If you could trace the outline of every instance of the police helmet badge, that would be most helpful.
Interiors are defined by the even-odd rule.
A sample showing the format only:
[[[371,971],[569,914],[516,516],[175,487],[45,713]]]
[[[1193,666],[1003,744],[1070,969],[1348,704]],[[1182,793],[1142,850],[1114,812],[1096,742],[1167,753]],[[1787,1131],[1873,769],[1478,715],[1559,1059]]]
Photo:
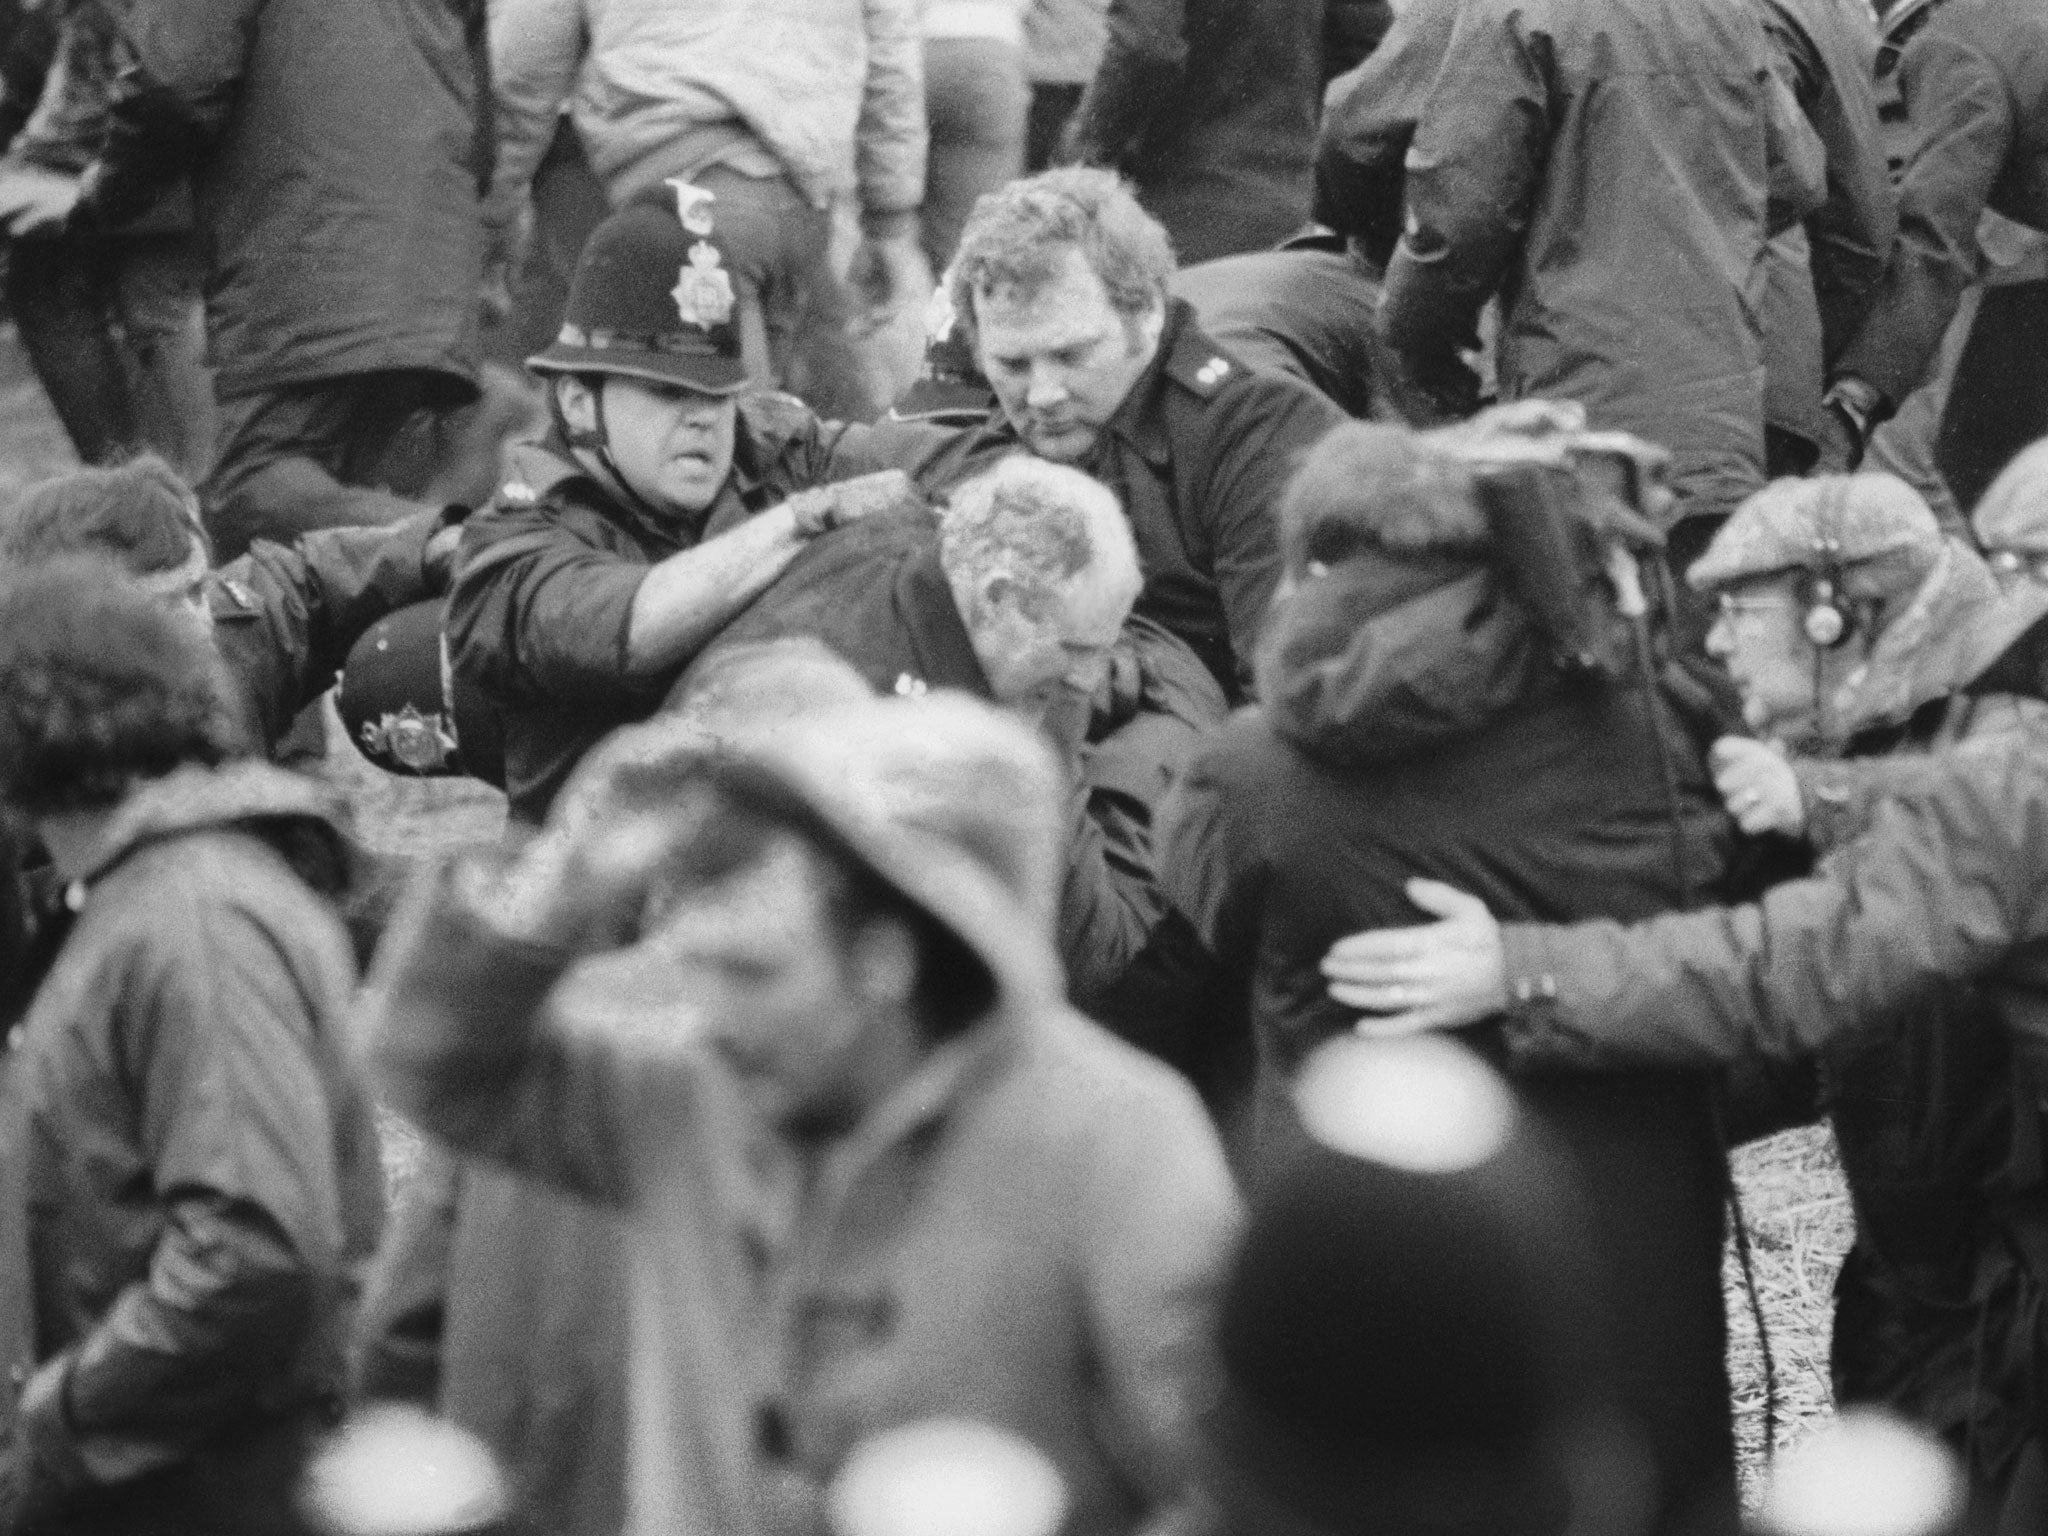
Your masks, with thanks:
[[[729,323],[737,299],[729,273],[723,268],[718,250],[703,239],[690,246],[687,265],[680,269],[677,285],[671,291],[681,320],[707,331]]]
[[[459,745],[443,711],[424,713],[410,702],[397,711],[385,712],[376,722],[366,721],[360,727],[363,749],[372,758],[387,757],[412,772],[429,773],[444,768]]]

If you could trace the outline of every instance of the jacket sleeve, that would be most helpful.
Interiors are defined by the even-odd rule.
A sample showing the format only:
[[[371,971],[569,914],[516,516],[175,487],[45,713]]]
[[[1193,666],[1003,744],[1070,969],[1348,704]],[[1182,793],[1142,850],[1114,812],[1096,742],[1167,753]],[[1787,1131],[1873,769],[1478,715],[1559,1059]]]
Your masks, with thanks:
[[[5,0],[0,5],[0,152],[7,148],[36,111],[59,48],[58,23],[49,6],[24,4],[22,0]]]
[[[588,44],[584,0],[489,0],[488,16],[496,150],[493,184],[482,212],[494,259],[509,259],[514,231],[534,174],[554,134],[562,106],[570,97]]]
[[[1277,507],[1303,456],[1347,417],[1326,396],[1293,380],[1254,375],[1216,398],[1201,422],[1210,452],[1197,488],[1212,543],[1212,567],[1242,688],[1249,694],[1253,657],[1281,571]]]
[[[2048,847],[2048,773],[2022,749],[1951,762],[1938,790],[1878,805],[1867,832],[1823,862],[1813,877],[1776,886],[1755,905],[1671,915],[1629,927],[1604,922],[1556,928],[1513,925],[1504,930],[1509,992],[1518,1000],[1506,1023],[1507,1041],[1519,1061],[1533,1065],[1686,1067],[1728,1062],[1752,1053],[1785,1060],[1818,1050],[1843,1035],[1904,1018],[1954,984],[1993,976],[2018,946],[2048,938],[2048,894],[2038,877]]]
[[[1791,72],[1791,88],[1826,152],[1825,201],[1807,220],[1812,276],[1822,321],[1824,358],[1837,358],[1870,308],[1897,230],[1896,196],[1891,185],[1872,80],[1874,61],[1846,23],[1835,23],[1835,35],[1816,40],[1783,20],[1766,23]]]
[[[1168,1526],[1172,1504],[1194,1480],[1202,1388],[1214,1375],[1212,1323],[1228,1255],[1239,1224],[1237,1201],[1216,1135],[1194,1093],[1160,1067],[1157,1091],[1125,1105],[1105,1104],[1094,1122],[1102,1128],[1084,1210],[1083,1257],[1088,1317],[1113,1443],[1126,1460],[1124,1471],[1149,1498],[1148,1528]]]
[[[62,1375],[61,1391],[28,1395],[49,1418],[31,1430],[41,1445],[62,1447],[49,1465],[71,1486],[120,1481],[185,1458],[225,1420],[291,1406],[258,1396],[301,1347],[323,1289],[339,1269],[344,1245],[336,1134],[316,1035],[334,1027],[347,999],[322,996],[307,967],[291,959],[291,940],[242,907],[215,905],[128,962],[116,1019],[120,1069],[136,1086],[138,1136],[167,1219],[144,1278],[127,1286],[79,1343],[44,1369]]]
[[[1385,264],[1401,236],[1403,219],[1404,163],[1449,38],[1457,8],[1445,6],[1407,6],[1399,12],[1380,46],[1354,69],[1330,82],[1314,151],[1314,219],[1357,239],[1374,261]]]
[[[301,709],[331,688],[355,641],[381,618],[433,595],[424,560],[427,542],[445,526],[442,513],[423,512],[391,526],[334,528],[313,531],[290,546],[261,541],[220,572],[252,595],[257,611],[249,623],[223,623],[215,629],[222,656],[255,707],[268,746],[281,736]]]
[[[928,126],[925,112],[921,7],[916,0],[862,0],[868,59],[856,136],[856,165],[862,214],[872,216],[915,212],[923,203],[928,151]]]
[[[1478,312],[1500,285],[1522,244],[1548,157],[1548,87],[1541,64],[1517,17],[1504,17],[1492,7],[1463,7],[1406,160],[1407,223],[1389,267],[1381,312],[1382,333],[1412,378],[1425,383],[1462,376],[1457,351],[1473,345]]]
[[[462,1164],[430,1144],[406,1183],[364,1289],[351,1348],[351,1392],[359,1399],[406,1401],[432,1412],[439,1404],[451,1249],[463,1176]]]
[[[1113,838],[1089,811],[1087,785],[1079,785],[1072,796],[1058,927],[1059,951],[1067,969],[1069,992],[1087,1011],[1121,979],[1145,947],[1165,910],[1154,875],[1145,858],[1143,830],[1125,817],[1115,818],[1120,836]]]
[[[585,543],[540,512],[495,512],[472,519],[465,529],[451,589],[446,631],[455,668],[473,678],[499,703],[534,704],[575,700],[592,708],[631,706],[660,696],[661,686],[628,675],[627,642],[634,598],[650,567]]]
[[[1198,757],[1175,783],[1160,812],[1154,841],[1160,880],[1168,904],[1186,918],[1207,951],[1233,970],[1248,971],[1254,962],[1268,872],[1242,805],[1234,804],[1229,785],[1211,754]]]
[[[139,215],[201,156],[217,137],[235,106],[263,7],[263,0],[135,0],[123,30],[123,66],[109,103],[109,123],[97,163],[88,170],[80,199],[81,215],[103,228],[118,226]]]
[[[551,994],[575,957],[499,935],[459,888],[462,863],[440,869],[418,886],[385,940],[372,981],[371,1056],[388,1104],[452,1148],[595,1200],[619,1204],[630,1194],[618,1065],[604,1041],[552,1028]]]
[[[1085,92],[1067,134],[1069,157],[1111,167],[1127,164],[1141,148],[1153,116],[1178,86],[1188,56],[1186,0],[1110,0],[1107,15],[1107,45],[1097,73]]]
[[[1938,19],[1911,42],[1900,60],[1900,87],[1911,127],[1911,147],[1898,189],[1898,235],[1866,320],[1837,362],[1835,374],[1862,377],[1897,404],[1919,385],[1968,286],[1975,280],[1980,265],[1976,229],[2011,149],[2016,129],[2011,99],[1995,62],[1943,30]]]

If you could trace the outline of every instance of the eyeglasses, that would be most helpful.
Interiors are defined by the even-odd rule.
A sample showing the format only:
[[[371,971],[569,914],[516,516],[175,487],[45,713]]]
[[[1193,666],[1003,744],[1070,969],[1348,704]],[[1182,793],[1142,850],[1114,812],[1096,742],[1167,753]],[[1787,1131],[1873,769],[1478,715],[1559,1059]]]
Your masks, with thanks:
[[[1719,613],[1722,620],[1731,622],[1741,617],[1786,611],[1794,606],[1792,599],[1782,594],[1744,597],[1729,593],[1723,593],[1718,596]]]

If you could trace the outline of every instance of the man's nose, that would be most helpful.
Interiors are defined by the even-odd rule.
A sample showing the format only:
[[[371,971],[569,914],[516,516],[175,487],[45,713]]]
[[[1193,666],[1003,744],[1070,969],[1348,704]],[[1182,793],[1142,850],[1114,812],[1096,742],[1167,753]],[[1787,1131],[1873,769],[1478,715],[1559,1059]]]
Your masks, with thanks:
[[[1710,626],[1704,640],[1704,648],[1710,657],[1725,659],[1732,654],[1733,644],[1725,617],[1717,617]]]
[[[1061,404],[1067,400],[1069,392],[1065,381],[1065,370],[1048,363],[1035,363],[1032,368],[1027,389],[1026,403],[1033,408],[1044,408]]]

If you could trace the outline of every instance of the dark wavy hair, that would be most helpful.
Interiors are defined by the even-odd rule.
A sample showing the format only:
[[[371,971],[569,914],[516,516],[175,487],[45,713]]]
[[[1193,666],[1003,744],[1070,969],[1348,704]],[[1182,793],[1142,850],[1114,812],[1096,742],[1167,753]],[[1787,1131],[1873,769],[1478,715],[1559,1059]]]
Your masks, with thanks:
[[[100,553],[117,560],[135,576],[182,568],[196,543],[211,563],[211,547],[194,494],[171,466],[155,454],[143,454],[121,465],[80,469],[30,486],[0,513],[0,564],[25,566],[62,555]]]
[[[30,816],[110,807],[139,781],[161,776],[186,763],[212,765],[239,754],[244,745],[229,706],[217,655],[203,634],[133,583],[121,566],[105,556],[66,556],[0,575],[0,800]]]

